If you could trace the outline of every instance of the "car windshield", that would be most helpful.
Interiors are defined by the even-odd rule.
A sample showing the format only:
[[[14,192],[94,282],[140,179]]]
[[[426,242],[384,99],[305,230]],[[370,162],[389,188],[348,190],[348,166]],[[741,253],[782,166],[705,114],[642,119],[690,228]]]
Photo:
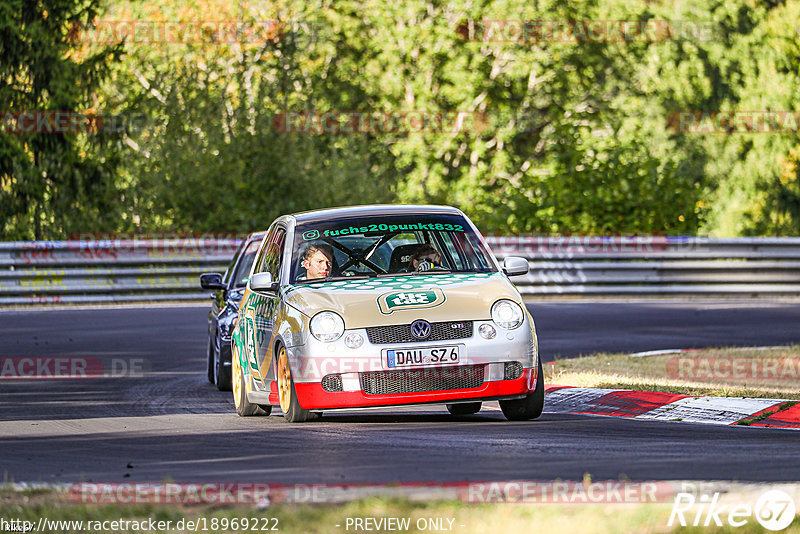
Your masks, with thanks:
[[[248,280],[250,269],[254,261],[256,254],[261,243],[261,238],[257,238],[251,242],[247,246],[238,262],[234,276],[234,288],[238,288],[245,287]]]
[[[316,281],[357,277],[375,277],[462,272],[495,272],[496,268],[488,251],[476,233],[463,217],[456,215],[405,215],[401,216],[377,216],[297,224],[292,256],[291,283],[310,283]]]

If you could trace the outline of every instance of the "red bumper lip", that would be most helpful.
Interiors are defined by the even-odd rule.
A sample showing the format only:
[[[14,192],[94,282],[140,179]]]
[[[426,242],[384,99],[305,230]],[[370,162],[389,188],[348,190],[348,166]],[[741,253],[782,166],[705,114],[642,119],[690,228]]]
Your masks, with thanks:
[[[467,389],[374,395],[368,395],[361,391],[329,392],[324,390],[320,383],[295,383],[295,389],[299,403],[303,409],[316,410],[346,408],[392,406],[411,404],[436,403],[476,399],[511,397],[531,394],[535,388],[537,369],[525,369],[521,377],[512,380],[486,381],[480,387]],[[270,403],[278,404],[277,392],[275,387],[275,393],[270,395]]]

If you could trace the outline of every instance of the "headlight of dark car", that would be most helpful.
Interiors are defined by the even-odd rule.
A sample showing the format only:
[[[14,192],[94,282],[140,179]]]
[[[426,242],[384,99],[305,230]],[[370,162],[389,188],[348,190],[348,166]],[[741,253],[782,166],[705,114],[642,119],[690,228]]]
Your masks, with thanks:
[[[218,325],[219,327],[219,332],[222,338],[229,339],[231,335],[233,327],[233,322],[237,315],[235,311],[231,312],[230,311],[219,317]]]
[[[235,307],[229,302],[227,306],[223,309],[218,318],[218,325],[220,336],[226,340],[229,340],[234,326],[234,322],[238,315],[238,302]]]

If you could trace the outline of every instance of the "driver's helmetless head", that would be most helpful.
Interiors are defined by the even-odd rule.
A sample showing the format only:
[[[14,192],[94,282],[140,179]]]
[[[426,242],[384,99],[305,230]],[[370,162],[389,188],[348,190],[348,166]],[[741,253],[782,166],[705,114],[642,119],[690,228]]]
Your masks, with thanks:
[[[327,278],[331,273],[333,253],[332,247],[322,244],[314,244],[307,247],[302,256],[302,265],[306,270],[307,274],[305,278],[310,279]]]
[[[416,271],[419,270],[428,270],[434,265],[439,265],[441,262],[441,255],[431,244],[425,244],[420,247],[412,256],[410,263],[411,268]]]

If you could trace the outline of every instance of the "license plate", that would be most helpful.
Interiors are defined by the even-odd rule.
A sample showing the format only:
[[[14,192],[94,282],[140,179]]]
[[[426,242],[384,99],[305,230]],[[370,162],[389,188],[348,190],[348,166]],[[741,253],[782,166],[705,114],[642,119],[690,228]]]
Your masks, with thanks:
[[[388,368],[397,368],[434,365],[445,365],[458,364],[461,359],[462,346],[458,345],[446,346],[404,349],[390,349],[386,350],[386,360]]]

